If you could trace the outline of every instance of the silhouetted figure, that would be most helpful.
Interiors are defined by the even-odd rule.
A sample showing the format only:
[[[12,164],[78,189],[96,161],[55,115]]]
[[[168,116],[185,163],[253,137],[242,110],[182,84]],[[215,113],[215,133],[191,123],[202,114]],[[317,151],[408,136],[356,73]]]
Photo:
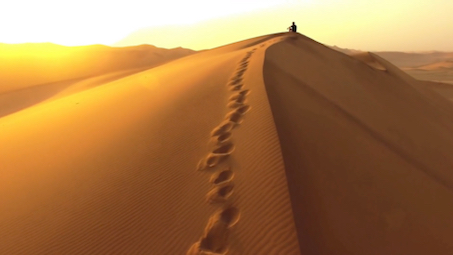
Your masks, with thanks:
[[[289,32],[297,32],[297,25],[296,27],[295,22],[292,22],[292,24],[289,28],[288,26]]]

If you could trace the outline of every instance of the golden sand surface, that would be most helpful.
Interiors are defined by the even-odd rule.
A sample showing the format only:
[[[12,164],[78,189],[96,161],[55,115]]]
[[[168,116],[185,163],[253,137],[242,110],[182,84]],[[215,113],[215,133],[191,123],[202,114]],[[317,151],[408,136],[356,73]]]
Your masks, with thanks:
[[[23,72],[24,77],[6,85],[0,97],[0,168],[0,254],[251,254],[451,254],[453,230],[453,105],[447,96],[432,88],[435,83],[416,80],[374,53],[361,53],[353,57],[333,50],[300,34],[280,33],[254,38],[194,54],[188,51],[170,59],[163,54],[160,62],[151,63],[139,58],[146,48],[133,58],[126,52],[114,66],[100,71],[94,66],[55,74],[43,82],[30,83],[36,76]],[[14,75],[0,77],[4,82],[21,74],[20,70]],[[75,75],[91,69],[97,71],[83,76]]]

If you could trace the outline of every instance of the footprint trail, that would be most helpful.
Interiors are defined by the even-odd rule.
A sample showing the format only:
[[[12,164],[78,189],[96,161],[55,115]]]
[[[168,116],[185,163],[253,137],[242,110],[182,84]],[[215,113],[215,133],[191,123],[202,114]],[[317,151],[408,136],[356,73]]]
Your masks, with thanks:
[[[239,221],[240,215],[240,211],[237,207],[233,206],[232,197],[235,191],[235,187],[233,182],[234,174],[230,166],[212,174],[209,182],[214,186],[206,195],[207,202],[214,205],[219,204],[223,206],[210,217],[201,238],[189,248],[186,255],[196,255],[207,254],[216,255],[227,254],[229,249],[229,243],[230,229]],[[247,103],[247,97],[250,93],[250,89],[244,89],[244,76],[247,71],[250,58],[256,50],[256,47],[252,50],[247,52],[243,58],[239,62],[238,67],[230,80],[227,84],[229,88],[234,94],[229,97],[227,108],[234,109],[227,113],[224,121],[211,131],[211,138],[216,145],[208,155],[200,160],[197,166],[197,170],[202,171],[216,168],[224,159],[228,164],[228,158],[234,151],[235,147],[231,140],[233,133],[233,129],[240,125],[244,119],[244,115],[252,108]]]

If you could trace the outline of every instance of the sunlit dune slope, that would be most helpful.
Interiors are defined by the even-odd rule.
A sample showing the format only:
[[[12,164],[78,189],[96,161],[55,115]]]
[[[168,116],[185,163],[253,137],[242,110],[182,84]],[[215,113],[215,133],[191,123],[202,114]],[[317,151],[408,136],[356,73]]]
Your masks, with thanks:
[[[201,252],[226,252],[233,254],[300,254],[284,168],[277,136],[262,79],[262,67],[266,48],[277,35],[263,37],[186,57],[148,70],[104,83],[98,86],[23,109],[0,119],[0,176],[0,202],[5,210],[0,210],[0,254],[197,254]]]
[[[163,49],[148,45],[120,48],[113,48],[101,45],[97,45],[77,47],[68,47],[51,44],[26,44],[12,45],[0,44],[0,117],[16,112],[47,100],[52,100],[101,85],[159,65],[194,53],[190,50],[181,48],[171,49]]]
[[[73,47],[69,47],[46,43],[27,44],[0,44],[0,93],[19,89],[31,86],[90,77],[107,73],[154,66],[194,53],[195,52],[184,48],[169,49],[163,49],[148,45],[119,48],[114,48],[102,45],[96,45]]]
[[[332,50],[302,36],[272,46],[267,50],[263,73],[271,107],[279,136],[302,254],[451,254],[453,246],[449,240],[453,233],[453,190],[453,108],[450,102],[427,88],[423,82],[415,80],[383,59],[374,55],[364,55],[360,61]]]

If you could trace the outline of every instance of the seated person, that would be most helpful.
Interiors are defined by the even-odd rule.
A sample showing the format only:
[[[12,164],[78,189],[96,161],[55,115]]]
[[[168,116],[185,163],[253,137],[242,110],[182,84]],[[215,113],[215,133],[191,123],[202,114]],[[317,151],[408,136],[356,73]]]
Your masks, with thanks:
[[[295,22],[292,22],[292,24],[289,28],[288,26],[289,32],[297,32],[297,25],[296,27]]]

